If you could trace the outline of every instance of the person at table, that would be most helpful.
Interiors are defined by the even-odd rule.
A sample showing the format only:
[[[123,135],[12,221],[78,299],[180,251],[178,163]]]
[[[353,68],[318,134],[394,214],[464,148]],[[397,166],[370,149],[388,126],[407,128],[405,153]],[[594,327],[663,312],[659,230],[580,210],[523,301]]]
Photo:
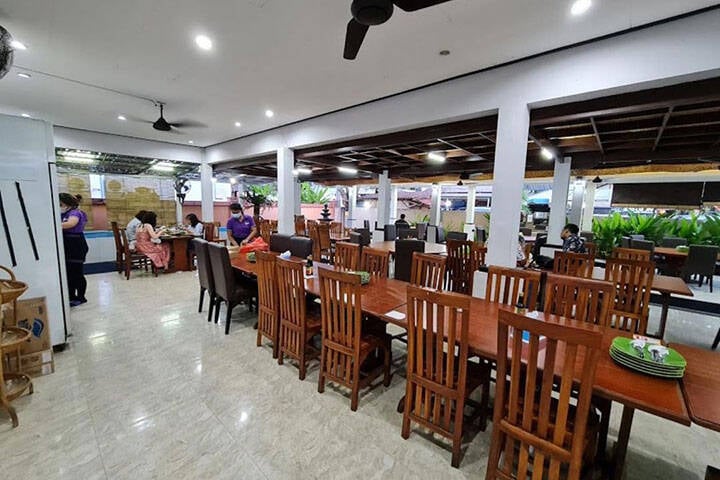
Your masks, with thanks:
[[[196,214],[190,213],[185,217],[189,224],[187,228],[188,232],[192,234],[193,236],[202,238],[204,231],[204,226],[199,220]]]
[[[231,217],[227,222],[227,238],[231,245],[238,246],[242,246],[253,240],[257,234],[257,229],[253,217],[249,215],[245,215],[242,206],[238,203],[234,203],[230,205]]]
[[[151,260],[156,268],[168,269],[170,258],[170,246],[166,243],[161,243],[161,239],[162,231],[156,232],[157,216],[153,211],[147,211],[142,220],[142,225],[137,229],[136,236],[136,248],[137,252],[145,255]]]
[[[79,207],[79,203],[82,197],[78,195],[74,196],[68,193],[60,193],[59,198],[61,214],[61,220],[69,294],[70,306],[74,307],[87,302],[86,296],[87,284],[84,274],[84,265],[89,248],[84,235],[84,229],[87,222],[87,215]]]
[[[147,212],[145,210],[141,210],[126,224],[126,235],[128,242],[130,250],[135,250],[135,242],[137,229],[142,225],[142,220],[144,216]]]
[[[565,252],[582,253],[586,253],[586,249],[584,239],[579,236],[579,227],[569,222],[563,229],[561,233],[561,238],[563,241],[562,250]]]
[[[395,226],[409,228],[410,226],[406,219],[406,215],[405,214],[401,214],[399,220],[398,218],[395,222]]]

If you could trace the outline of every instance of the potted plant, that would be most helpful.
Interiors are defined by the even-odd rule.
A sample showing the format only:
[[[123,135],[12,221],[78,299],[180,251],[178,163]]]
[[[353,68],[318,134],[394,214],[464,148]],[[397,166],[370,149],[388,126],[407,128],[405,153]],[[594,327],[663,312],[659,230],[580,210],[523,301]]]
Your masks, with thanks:
[[[269,184],[263,185],[250,185],[242,198],[247,202],[253,205],[253,216],[256,218],[260,217],[262,207],[272,205],[275,192],[273,185]]]

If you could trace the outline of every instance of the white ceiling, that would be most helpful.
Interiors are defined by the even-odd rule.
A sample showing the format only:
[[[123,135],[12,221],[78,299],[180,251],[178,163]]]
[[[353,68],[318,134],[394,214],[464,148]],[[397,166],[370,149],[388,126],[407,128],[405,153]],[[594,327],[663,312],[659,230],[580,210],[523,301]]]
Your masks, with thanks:
[[[3,0],[0,4],[0,23],[29,48],[15,53],[15,69],[0,81],[0,112],[12,114],[26,113],[65,126],[144,138],[205,146],[370,100],[443,79],[715,4],[708,0],[593,0],[593,7],[581,18],[569,15],[570,0],[458,0],[410,14],[398,10],[387,24],[371,28],[356,61],[350,62],[341,58],[350,0],[129,0]],[[164,101],[168,121],[188,118],[205,123],[208,127],[187,129],[181,134],[157,132],[147,124],[116,120],[119,113],[154,120],[158,113],[149,102],[38,74],[27,80],[16,76],[23,67]],[[198,51],[193,40],[197,33],[209,34],[215,45],[211,52]],[[275,110],[275,118],[265,118],[266,108]],[[437,55],[443,48],[453,52],[448,56]],[[234,126],[235,120],[243,123],[241,129]]]

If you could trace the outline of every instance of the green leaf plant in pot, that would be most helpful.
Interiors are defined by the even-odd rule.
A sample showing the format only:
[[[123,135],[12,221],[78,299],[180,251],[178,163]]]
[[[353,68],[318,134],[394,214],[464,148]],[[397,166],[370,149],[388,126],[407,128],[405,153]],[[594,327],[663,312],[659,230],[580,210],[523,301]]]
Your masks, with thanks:
[[[263,185],[253,185],[249,186],[243,197],[245,201],[253,205],[253,215],[256,219],[260,216],[262,207],[273,205],[273,198],[275,194],[275,187],[271,184],[265,184]]]

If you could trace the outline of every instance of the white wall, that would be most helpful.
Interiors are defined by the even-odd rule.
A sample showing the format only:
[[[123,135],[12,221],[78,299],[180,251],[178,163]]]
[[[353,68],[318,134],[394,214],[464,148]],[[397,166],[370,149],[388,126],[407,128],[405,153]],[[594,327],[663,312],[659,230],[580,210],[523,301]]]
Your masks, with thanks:
[[[494,113],[500,105],[519,102],[537,106],[665,85],[691,79],[708,78],[720,74],[720,55],[717,50],[720,40],[720,10],[698,15],[508,66],[469,76],[270,131],[208,147],[207,160],[212,163],[264,154],[288,147],[295,148],[471,117]]]
[[[112,153],[116,154],[182,161],[201,164],[202,149],[197,147],[181,145],[170,143],[148,140],[63,127],[55,126],[53,130],[54,142],[57,147]]]

